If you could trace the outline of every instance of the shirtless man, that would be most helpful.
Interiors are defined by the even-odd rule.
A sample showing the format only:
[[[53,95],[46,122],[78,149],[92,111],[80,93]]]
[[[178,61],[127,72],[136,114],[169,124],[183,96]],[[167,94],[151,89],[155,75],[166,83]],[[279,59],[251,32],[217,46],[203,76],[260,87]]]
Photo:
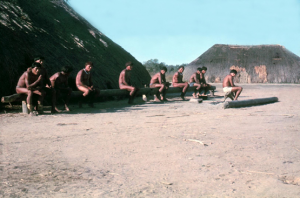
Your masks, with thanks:
[[[94,103],[94,98],[98,96],[100,93],[101,92],[97,89],[93,87],[93,84],[91,76],[91,71],[94,63],[90,62],[90,61],[85,64],[85,68],[79,71],[76,77],[76,85],[78,89],[79,90],[83,92],[83,97],[85,98],[89,98],[89,103],[87,104],[91,107],[94,107],[93,101]],[[82,97],[79,102],[79,106],[81,109],[82,105]]]
[[[176,87],[183,88],[182,90],[181,97],[184,101],[185,99],[184,97],[189,86],[188,82],[183,82],[182,80],[183,76],[182,72],[184,71],[184,67],[182,66],[180,66],[178,70],[173,76],[172,81],[173,87]]]
[[[200,74],[200,82],[202,89],[203,87],[204,93],[203,92],[202,96],[207,96],[208,92],[209,94],[209,90],[211,86],[211,85],[206,83],[205,76],[205,74],[207,70],[208,69],[204,66],[205,67],[202,67]]]
[[[58,98],[61,93],[67,94],[65,100],[64,99],[65,105],[64,103],[66,112],[67,111],[70,111],[68,104],[69,101],[71,96],[72,90],[68,85],[68,78],[73,69],[74,68],[68,67],[70,66],[66,66],[61,69],[61,72],[58,72],[51,76],[50,79],[51,85],[53,89],[55,89],[56,94],[56,98]],[[60,112],[56,106],[56,102],[55,100],[54,106],[56,111],[59,112]]]
[[[223,81],[223,91],[226,93],[230,93],[231,95],[227,96],[234,100],[238,100],[237,99],[241,93],[243,89],[242,87],[238,87],[234,85],[233,80],[234,76],[238,73],[237,72],[236,70],[231,70],[229,75],[226,76]],[[235,97],[233,98],[232,92],[233,93],[235,94]]]
[[[131,104],[133,103],[133,100],[138,90],[138,88],[132,86],[130,81],[130,77],[131,71],[133,67],[133,63],[132,62],[128,62],[125,64],[126,68],[125,69],[121,71],[119,78],[119,87],[120,89],[124,89],[130,92],[129,94],[129,96],[130,94],[128,103]]]
[[[159,88],[159,92],[157,92],[155,100],[163,101],[167,101],[166,97],[165,97],[167,89],[169,88],[169,82],[166,82],[165,73],[167,72],[167,68],[166,67],[162,67],[160,72],[156,73],[151,79],[150,84],[150,88]]]
[[[38,107],[39,113],[43,113],[43,98],[44,100],[45,93],[42,89],[42,75],[40,74],[41,64],[37,63],[33,63],[29,71],[24,72],[20,78],[16,87],[16,91],[17,93],[26,94],[27,96],[27,108],[29,109],[30,115],[34,115],[33,112],[33,107],[32,100],[33,94],[35,94],[39,95],[38,102]]]
[[[200,96],[200,92],[202,89],[201,90],[200,78],[200,74],[202,70],[202,68],[197,68],[197,72],[196,72],[191,76],[189,80],[190,84],[189,83],[190,87],[195,87],[193,95],[194,98],[198,98],[199,94]],[[196,95],[197,90],[198,92]]]
[[[42,75],[42,87],[45,92],[46,96],[51,96],[51,102],[52,104],[51,113],[55,113],[56,112],[55,108],[56,98],[56,94],[55,89],[52,89],[51,83],[46,69],[45,66],[45,58],[41,56],[39,56],[34,58],[34,62],[37,63],[41,64],[40,74]]]

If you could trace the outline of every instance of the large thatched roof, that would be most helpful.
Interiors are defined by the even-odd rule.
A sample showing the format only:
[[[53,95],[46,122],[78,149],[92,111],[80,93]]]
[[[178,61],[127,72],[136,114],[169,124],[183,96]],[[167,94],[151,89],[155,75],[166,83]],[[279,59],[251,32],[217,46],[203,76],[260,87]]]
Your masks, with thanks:
[[[109,87],[114,88],[118,88],[118,77],[121,70],[125,68],[125,62],[130,61],[135,63],[132,82],[138,86],[142,86],[150,81],[150,75],[142,65],[131,55],[91,25],[62,0],[43,0],[39,1],[33,0],[1,0],[0,5],[0,66],[1,70],[0,75],[0,96],[11,94],[15,93],[15,88],[17,81],[20,76],[32,63],[34,56],[41,55],[46,58],[47,70],[50,76],[54,73],[60,70],[61,66],[70,65],[75,67],[70,82],[74,84],[74,78],[77,72],[84,67],[85,62],[90,61],[94,61],[93,77],[95,84],[100,88],[104,88]]]
[[[186,80],[196,71],[197,67],[205,66],[208,68],[206,77],[209,82],[221,82],[227,74],[228,75],[230,69],[235,69],[239,72],[236,78],[236,82],[245,83],[300,83],[300,57],[299,57],[288,50],[284,47],[279,45],[262,45],[250,46],[226,45],[216,44],[209,49],[186,67],[184,74]]]

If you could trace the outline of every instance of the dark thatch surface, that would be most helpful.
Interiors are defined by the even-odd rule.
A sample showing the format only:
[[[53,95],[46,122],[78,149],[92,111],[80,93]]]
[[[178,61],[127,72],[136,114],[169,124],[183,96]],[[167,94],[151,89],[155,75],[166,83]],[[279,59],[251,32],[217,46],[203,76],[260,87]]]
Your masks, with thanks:
[[[60,71],[61,66],[68,65],[73,66],[74,70],[71,76],[70,85],[75,88],[75,84],[74,80],[78,71],[84,67],[85,62],[90,61],[94,61],[93,78],[95,85],[102,89],[107,88],[118,88],[118,78],[119,74],[125,67],[126,62],[131,61],[135,63],[135,67],[132,76],[132,83],[137,86],[141,87],[150,81],[150,75],[142,65],[131,55],[91,25],[62,0],[1,0],[0,5],[0,66],[1,70],[0,75],[1,84],[0,89],[0,97],[15,93],[15,86],[21,74],[32,64],[34,56],[41,55],[46,58],[46,68],[50,76],[56,72]]]
[[[208,68],[206,76],[208,82],[222,82],[225,76],[229,74],[230,69],[236,69],[238,73],[235,79],[236,82],[245,83],[300,83],[300,58],[282,46],[278,45],[264,45],[250,46],[228,45],[216,44],[209,49],[186,67],[184,74],[185,81],[195,72],[198,67],[206,66]]]

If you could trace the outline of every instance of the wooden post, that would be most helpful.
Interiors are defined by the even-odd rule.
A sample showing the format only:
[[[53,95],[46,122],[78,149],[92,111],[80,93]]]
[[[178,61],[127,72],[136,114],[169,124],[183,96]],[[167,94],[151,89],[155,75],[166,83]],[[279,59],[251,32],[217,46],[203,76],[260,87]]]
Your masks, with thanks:
[[[224,109],[229,108],[248,107],[246,106],[250,106],[259,105],[270,103],[278,102],[278,98],[276,97],[271,97],[267,98],[263,98],[255,99],[244,100],[238,101],[240,100],[232,101],[228,101],[224,103]]]

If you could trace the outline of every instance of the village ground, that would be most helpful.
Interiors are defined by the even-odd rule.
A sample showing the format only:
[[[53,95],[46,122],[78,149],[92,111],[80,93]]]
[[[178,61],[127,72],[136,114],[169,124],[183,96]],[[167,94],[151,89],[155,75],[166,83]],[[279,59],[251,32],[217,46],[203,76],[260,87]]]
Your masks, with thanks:
[[[299,120],[300,106],[300,85],[245,84],[240,100],[268,97],[279,97],[279,102],[264,105],[231,109],[223,109],[222,97],[217,97],[198,103],[182,101],[177,97],[170,98],[170,102],[162,103],[151,101],[144,103],[139,99],[137,105],[129,106],[126,100],[97,103],[94,109],[85,106],[82,110],[73,105],[73,112],[53,115],[48,113],[33,117],[14,112],[0,113],[0,196],[5,197],[281,197],[300,197],[300,124]],[[223,96],[221,84],[216,84],[217,90],[216,95]]]

